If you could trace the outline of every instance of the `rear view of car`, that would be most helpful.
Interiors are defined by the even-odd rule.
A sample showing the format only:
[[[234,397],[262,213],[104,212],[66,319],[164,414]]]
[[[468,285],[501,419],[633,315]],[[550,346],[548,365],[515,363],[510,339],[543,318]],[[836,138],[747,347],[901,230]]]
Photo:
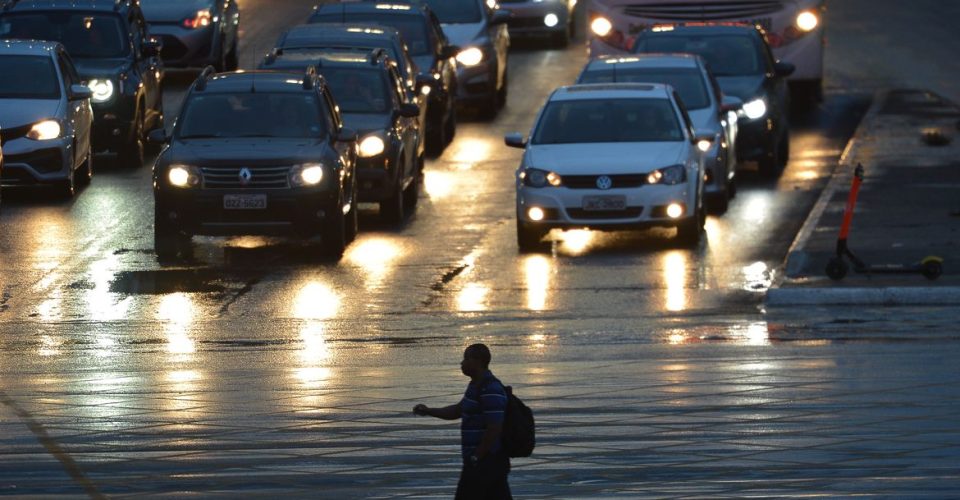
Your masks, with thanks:
[[[220,71],[228,71],[236,69],[238,65],[238,46],[240,18],[239,6],[236,0],[141,0],[140,4],[152,35],[159,37],[163,42],[162,57],[165,65],[169,67],[203,67],[211,64]]]
[[[532,36],[547,36],[556,47],[565,47],[574,33],[574,9],[578,0],[499,0],[500,7],[511,14],[508,24],[510,34],[517,37]]]

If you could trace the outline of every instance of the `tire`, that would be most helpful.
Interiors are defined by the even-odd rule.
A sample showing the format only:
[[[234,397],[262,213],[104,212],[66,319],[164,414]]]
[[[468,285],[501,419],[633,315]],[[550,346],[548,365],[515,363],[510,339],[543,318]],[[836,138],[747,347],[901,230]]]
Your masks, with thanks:
[[[87,157],[86,157],[81,175],[78,181],[85,186],[90,184],[92,180],[93,174],[93,154],[92,149],[88,149]]]
[[[143,166],[145,155],[144,126],[144,116],[141,105],[137,111],[131,134],[127,143],[121,146],[120,151],[118,151],[118,163],[122,166],[127,166],[131,168],[139,168]]]
[[[508,97],[509,77],[509,73],[505,72],[504,74],[502,87],[497,91],[496,98],[496,106],[498,110],[503,109],[506,105]]]
[[[780,160],[782,156],[780,152],[780,147],[783,140],[779,140],[773,145],[773,149],[769,155],[765,155],[758,163],[761,176],[769,178],[774,178],[780,173]]]
[[[541,253],[549,250],[550,244],[542,241],[549,231],[541,227],[530,226],[518,220],[516,224],[517,234],[517,242],[520,253]]]
[[[705,221],[705,215],[702,209],[698,209],[694,217],[678,225],[676,239],[683,246],[689,248],[696,247],[701,241],[704,229]]]
[[[449,113],[444,125],[444,147],[453,141],[456,134],[457,118],[455,102],[449,102]]]
[[[59,182],[57,186],[59,197],[63,199],[70,199],[74,197],[76,193],[77,182],[76,181],[76,171],[71,160],[71,164],[68,172],[67,179]]]
[[[156,215],[161,211],[155,212],[154,235],[154,250],[159,262],[171,262],[181,258],[188,261],[192,256],[192,252],[191,237],[180,232],[167,222],[162,220]]]
[[[350,212],[348,212],[346,219],[346,239],[347,243],[353,242],[356,238],[359,231],[358,199],[356,179],[353,183],[352,205]]]
[[[443,119],[443,115],[435,115],[428,121],[425,149],[430,156],[436,157],[441,155],[446,145],[448,140],[446,136],[446,125]]]
[[[710,207],[710,211],[715,214],[720,215],[725,214],[728,210],[730,197],[728,189],[726,189],[720,193],[712,194],[708,200]]]
[[[379,203],[379,214],[382,221],[387,224],[393,226],[399,226],[403,224],[406,215],[405,210],[406,204],[404,198],[403,180],[402,174],[398,174],[398,178],[396,179],[393,191],[389,197]]]
[[[779,168],[785,168],[789,161],[790,151],[790,147],[789,134],[785,132],[781,139],[777,149],[778,155],[777,159]]]
[[[342,258],[347,244],[347,217],[343,213],[340,202],[336,206],[332,207],[331,216],[326,222],[321,235],[322,239],[321,244],[322,257],[326,260],[337,262]]]
[[[410,184],[406,189],[403,196],[404,208],[406,214],[413,214],[416,210],[419,200],[421,183],[420,179],[423,175],[420,171],[420,164],[414,166],[414,178]]]

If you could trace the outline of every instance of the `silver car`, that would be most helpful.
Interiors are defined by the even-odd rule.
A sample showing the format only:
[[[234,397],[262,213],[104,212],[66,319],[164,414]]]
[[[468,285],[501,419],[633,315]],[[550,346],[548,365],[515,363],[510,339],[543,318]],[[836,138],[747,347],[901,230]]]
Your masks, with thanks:
[[[88,182],[92,175],[92,151],[90,143],[93,114],[90,101],[93,94],[90,88],[82,83],[63,45],[54,42],[11,40],[0,40],[0,75],[17,75],[17,78],[0,78],[0,126],[5,163],[1,178],[4,186],[47,184],[56,186],[64,196],[73,197],[78,182]]]
[[[500,7],[510,12],[511,16],[508,25],[511,36],[548,36],[556,47],[565,47],[574,33],[574,10],[578,0],[499,0]]]
[[[140,4],[145,18],[149,24],[149,32],[162,40],[162,59],[166,67],[203,67],[211,64],[219,71],[232,71],[238,68],[238,53],[240,10],[237,0],[141,0]]]
[[[633,230],[654,227],[676,227],[681,244],[692,246],[699,244],[705,221],[703,202],[704,154],[696,145],[705,137],[696,135],[691,122],[675,90],[664,84],[577,84],[555,90],[540,113],[528,141],[519,133],[508,134],[504,140],[508,146],[526,149],[516,175],[516,209],[518,246],[522,252],[545,250],[542,240],[551,229]]]
[[[725,213],[730,199],[735,194],[735,177],[738,165],[735,147],[738,130],[738,119],[736,111],[743,105],[739,98],[723,94],[716,80],[699,56],[686,54],[640,54],[630,57],[601,57],[586,64],[576,83],[658,83],[671,85],[678,92],[698,134],[712,135],[714,139],[698,144],[706,154],[706,183],[705,192],[712,207],[718,213]]]

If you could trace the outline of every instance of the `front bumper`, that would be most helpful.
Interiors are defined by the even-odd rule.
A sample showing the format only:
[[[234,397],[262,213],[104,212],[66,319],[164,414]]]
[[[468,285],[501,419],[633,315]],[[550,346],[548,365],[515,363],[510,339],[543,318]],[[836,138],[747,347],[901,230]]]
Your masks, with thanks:
[[[395,192],[397,179],[395,170],[396,164],[388,159],[396,156],[389,150],[384,153],[373,158],[358,158],[356,172],[358,183],[358,197],[361,202],[378,202],[386,200]]]
[[[457,100],[458,104],[485,104],[497,93],[497,65],[496,60],[490,58],[489,52],[485,51],[485,59],[479,64],[468,68],[458,63],[457,72]]]
[[[119,94],[108,101],[103,103],[96,103],[92,104],[94,116],[91,139],[91,145],[95,151],[116,151],[129,142],[131,132],[134,128],[135,110],[135,96]]]
[[[517,192],[517,219],[525,224],[547,228],[578,229],[583,228],[603,230],[638,229],[657,227],[675,227],[694,216],[692,207],[698,206],[697,193],[690,182],[673,186],[647,185],[637,188],[607,190],[556,188],[533,188],[522,185]],[[613,211],[588,211],[583,208],[583,197],[588,196],[612,196],[626,196],[626,209]],[[687,208],[680,218],[673,219],[665,215],[666,207],[673,203],[681,203]],[[542,208],[546,216],[542,221],[533,221],[527,212],[534,207]]]
[[[777,138],[776,129],[773,119],[769,115],[763,118],[755,120],[739,119],[738,124],[738,132],[736,146],[738,161],[757,161],[772,158]]]
[[[217,62],[217,51],[219,47],[219,41],[216,36],[217,31],[215,24],[199,29],[188,29],[176,24],[150,24],[150,34],[160,39],[163,44],[161,56],[165,66],[182,68],[195,67],[203,67]]]
[[[176,231],[192,235],[230,236],[241,235],[292,236],[307,237],[319,235],[332,214],[338,209],[338,194],[335,190],[302,188],[277,190],[219,190],[166,188],[155,192],[157,217],[167,219]],[[262,194],[267,196],[266,209],[240,210],[224,209],[224,196],[233,194]]]
[[[4,143],[3,167],[2,176],[0,182],[3,186],[24,186],[56,183],[64,181],[69,178],[74,153],[72,143],[72,138],[67,137],[46,141],[35,141],[25,138],[14,139]]]
[[[570,13],[566,3],[554,2],[550,3],[540,2],[527,2],[519,4],[501,4],[502,9],[510,11],[512,16],[507,23],[508,29],[511,36],[546,35],[561,33],[568,28]],[[545,24],[545,17],[553,13],[558,19],[557,24],[551,27]]]

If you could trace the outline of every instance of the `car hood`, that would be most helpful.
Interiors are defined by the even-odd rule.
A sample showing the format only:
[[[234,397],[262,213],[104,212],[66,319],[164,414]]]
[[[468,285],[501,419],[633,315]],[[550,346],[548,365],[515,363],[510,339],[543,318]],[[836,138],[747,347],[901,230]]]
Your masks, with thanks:
[[[720,132],[721,128],[717,115],[712,107],[708,107],[703,109],[693,110],[688,110],[688,114],[695,129],[695,133],[708,132],[716,134]]]
[[[60,109],[60,101],[55,99],[0,99],[0,136],[4,129],[11,129],[31,125],[45,119],[57,117]]]
[[[390,123],[389,116],[378,114],[343,113],[342,118],[346,127],[356,130],[361,136],[371,132],[383,130],[389,127]]]
[[[765,79],[765,75],[750,75],[746,76],[718,76],[717,80],[721,88],[725,94],[737,97],[746,102],[760,94]]]
[[[209,0],[182,0],[172,3],[167,0],[141,0],[141,6],[145,19],[149,22],[173,22],[180,23],[185,19],[195,17],[199,10],[208,9],[212,9],[212,2]]]
[[[239,138],[237,139],[211,139],[175,141],[170,149],[170,161],[204,165],[217,164],[227,164],[236,165],[240,163],[247,165],[286,163],[294,163],[319,159],[320,154],[325,146],[324,142],[311,139],[261,139]]]
[[[86,80],[93,78],[114,77],[120,74],[124,70],[128,63],[127,59],[83,59],[79,58],[73,60],[75,66],[82,79]]]
[[[649,143],[613,143],[546,145],[533,145],[528,147],[525,157],[525,166],[553,171],[562,175],[571,175],[597,173],[612,174],[645,173],[655,169],[679,163],[684,159],[687,144],[683,142],[653,142]]]
[[[455,24],[442,24],[443,31],[449,40],[451,44],[459,46],[463,48],[483,42],[481,39],[485,37],[485,24],[481,22],[479,23]]]

